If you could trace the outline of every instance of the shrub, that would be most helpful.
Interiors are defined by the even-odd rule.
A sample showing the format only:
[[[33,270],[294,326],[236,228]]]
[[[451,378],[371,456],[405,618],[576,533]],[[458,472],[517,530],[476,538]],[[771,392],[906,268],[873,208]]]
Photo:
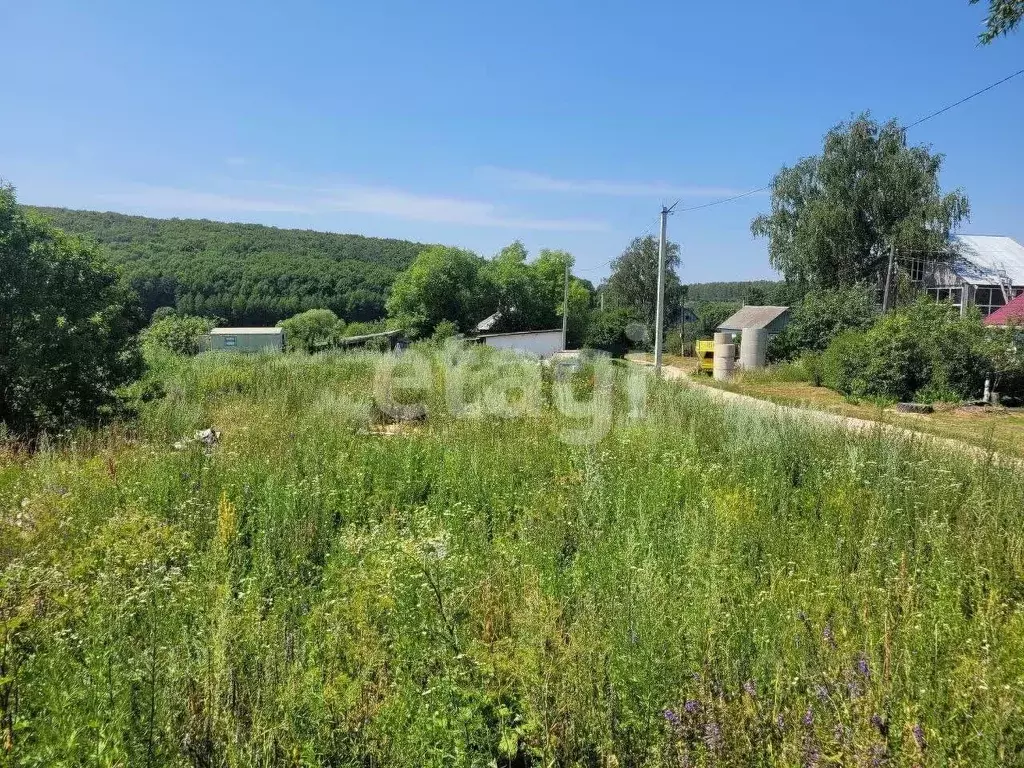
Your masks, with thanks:
[[[217,324],[214,320],[205,317],[171,314],[155,321],[143,332],[143,342],[146,347],[165,350],[180,355],[196,355],[200,350],[200,337],[208,333]]]
[[[908,307],[881,317],[866,331],[849,330],[834,338],[820,360],[821,375],[824,385],[849,396],[904,400],[958,400],[975,396],[980,392],[986,371],[990,366],[987,354],[985,329],[977,312],[962,318],[949,306],[922,299]]]
[[[787,328],[769,344],[768,355],[770,360],[781,360],[792,359],[804,352],[823,352],[835,337],[847,330],[867,330],[878,317],[872,289],[860,285],[845,288],[831,289],[819,289],[808,292],[800,303],[793,308],[791,321]]]
[[[620,357],[635,346],[634,342],[627,334],[627,328],[636,321],[634,314],[625,308],[616,308],[603,311],[595,312],[588,326],[584,342],[585,346],[594,349],[601,350]]]
[[[328,309],[311,309],[288,318],[277,325],[284,330],[286,343],[289,347],[309,352],[333,345],[344,329],[344,322],[338,318],[334,312]]]

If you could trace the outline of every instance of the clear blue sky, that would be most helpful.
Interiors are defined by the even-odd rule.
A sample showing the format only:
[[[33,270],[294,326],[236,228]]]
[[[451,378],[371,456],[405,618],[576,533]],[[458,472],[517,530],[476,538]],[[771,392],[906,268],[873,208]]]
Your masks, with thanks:
[[[859,2],[559,2],[304,2],[175,2],[37,0],[3,3],[0,12],[6,65],[0,122],[0,175],[16,185],[22,202],[168,216],[201,217],[453,243],[488,255],[518,237],[533,251],[543,247],[571,249],[580,269],[594,268],[618,253],[635,236],[655,229],[661,202],[696,205],[763,185],[782,165],[817,151],[827,128],[861,110],[910,122],[1024,66],[1024,32],[978,47],[984,9],[961,0],[866,0]],[[947,154],[942,185],[966,189],[974,212],[968,232],[1011,235],[1024,243],[1024,76],[912,131],[909,137]],[[771,277],[765,242],[750,238],[749,221],[769,203],[761,196],[672,218],[669,236],[683,245],[683,282]]]

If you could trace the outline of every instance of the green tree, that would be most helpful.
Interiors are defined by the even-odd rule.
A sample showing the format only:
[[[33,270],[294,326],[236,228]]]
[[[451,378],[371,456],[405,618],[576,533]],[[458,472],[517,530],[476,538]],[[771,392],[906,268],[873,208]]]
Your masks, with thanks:
[[[699,305],[694,312],[698,318],[696,332],[697,338],[710,339],[720,325],[740,308],[741,304],[730,302],[706,302]]]
[[[908,147],[903,129],[894,121],[881,126],[865,113],[851,122],[837,125],[826,135],[822,155],[802,159],[793,168],[785,167],[773,179],[771,213],[758,216],[752,223],[752,234],[769,238],[770,264],[793,282],[828,287],[876,282],[886,263],[889,246],[910,252],[945,253],[951,231],[969,216],[969,203],[961,191],[942,195],[937,178],[944,158],[923,146]]]
[[[985,30],[978,36],[982,43],[988,44],[998,37],[1009,33],[1015,29],[1024,17],[1024,0],[988,0],[988,13]],[[978,4],[983,0],[970,0],[970,5]]]
[[[624,252],[611,263],[612,271],[606,283],[607,297],[614,305],[631,310],[637,318],[653,329],[656,308],[659,243],[653,235],[634,239]],[[679,244],[669,242],[666,247],[666,271],[665,290],[666,324],[671,324],[678,319],[685,293],[676,272],[679,262]]]
[[[95,422],[117,403],[115,390],[141,374],[142,362],[136,335],[143,322],[140,307],[113,267],[101,259],[97,250],[51,226],[42,216],[20,209],[11,186],[1,186],[0,191],[0,422],[16,435],[30,436],[42,430],[59,430],[79,424]]]
[[[344,322],[338,318],[334,312],[328,309],[309,309],[277,324],[284,330],[286,344],[291,348],[295,348],[309,352],[332,345],[337,338],[341,336],[344,330]]]
[[[589,348],[602,350],[608,352],[614,356],[620,357],[637,345],[627,334],[627,328],[636,322],[636,318],[632,311],[626,308],[618,307],[594,312],[587,327],[584,341],[584,345]]]
[[[217,323],[210,318],[187,315],[170,314],[155,320],[142,334],[143,344],[148,347],[157,347],[181,355],[194,355],[200,351],[200,337],[209,332]]]
[[[472,252],[456,248],[436,246],[421,252],[407,270],[398,276],[387,303],[388,312],[394,322],[416,336],[430,336],[437,324],[444,320],[452,320],[461,331],[466,331],[488,313],[487,308],[493,306],[493,298],[482,273],[483,260]]]
[[[849,330],[864,330],[872,325],[878,316],[878,310],[874,297],[874,291],[865,285],[840,288],[811,290],[792,310],[791,322],[773,344],[773,358],[789,358],[804,352],[823,352],[840,333]]]

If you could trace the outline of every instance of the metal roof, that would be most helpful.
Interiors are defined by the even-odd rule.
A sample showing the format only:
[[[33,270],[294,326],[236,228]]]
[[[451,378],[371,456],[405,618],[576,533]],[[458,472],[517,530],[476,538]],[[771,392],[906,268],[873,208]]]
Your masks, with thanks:
[[[219,327],[211,330],[209,335],[278,335],[283,333],[283,329],[276,327],[243,327],[227,328]]]
[[[997,285],[1002,282],[1001,274],[1015,286],[1024,286],[1024,246],[1009,237],[1000,236],[958,235],[952,238],[957,249],[957,255],[952,262],[952,268],[956,275],[966,282],[975,285]]]
[[[1024,324],[1024,293],[1004,306],[999,308],[984,318],[983,322],[987,325],[996,326],[1008,325],[1012,322],[1018,324]]]
[[[563,329],[557,328],[555,329],[535,330],[499,333],[477,334],[471,337],[475,339],[492,338],[499,337],[542,334],[557,333],[561,334]]]
[[[789,311],[789,306],[763,306],[749,305],[743,307],[719,325],[718,329],[741,330],[748,328],[766,328],[777,319]]]

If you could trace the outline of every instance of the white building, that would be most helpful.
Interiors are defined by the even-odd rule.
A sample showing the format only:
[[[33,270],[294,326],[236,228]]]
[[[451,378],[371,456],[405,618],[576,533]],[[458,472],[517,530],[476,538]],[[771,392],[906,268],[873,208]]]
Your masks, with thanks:
[[[500,349],[505,349],[546,358],[562,351],[562,332],[559,328],[554,330],[528,331],[492,334],[482,334],[471,337],[473,342]]]

